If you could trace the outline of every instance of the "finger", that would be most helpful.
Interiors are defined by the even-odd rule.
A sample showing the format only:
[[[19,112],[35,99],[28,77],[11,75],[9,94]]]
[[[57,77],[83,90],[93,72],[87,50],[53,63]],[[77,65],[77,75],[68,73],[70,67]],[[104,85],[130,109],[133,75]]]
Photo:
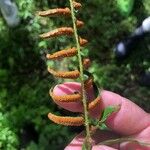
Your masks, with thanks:
[[[81,87],[80,85],[82,84],[75,82],[65,82],[65,83],[57,85],[54,87],[53,92],[54,94],[60,96],[65,95],[72,94],[76,92],[80,92],[81,91]],[[67,103],[65,102],[61,102],[55,101],[56,104],[65,109],[73,112],[83,112],[83,108],[82,101],[76,102],[71,102]],[[100,116],[101,112],[100,107],[100,101],[96,106],[95,108],[90,111],[90,115],[91,115],[96,118],[96,117]],[[88,99],[92,100],[93,98],[94,100],[94,96],[93,91],[88,91],[88,96],[87,94]]]
[[[117,149],[110,147],[102,145],[96,146],[98,145],[94,146],[93,146],[92,150],[117,150]]]
[[[111,132],[106,131],[102,131],[98,130],[99,131],[96,131],[94,135],[92,137],[92,143],[93,147],[100,142],[103,142],[101,141],[106,140],[116,138],[119,136]],[[82,148],[82,144],[83,146],[85,136],[83,132],[81,133],[74,138],[71,142],[65,149],[66,150],[81,150]],[[118,145],[114,145],[111,147],[117,148],[120,146]]]
[[[139,132],[145,128],[150,125],[150,115],[148,114],[138,106],[132,102],[125,98],[124,98],[117,94],[107,91],[102,91],[101,94],[101,99],[102,99],[99,105],[92,111],[97,112],[98,112],[96,115],[100,114],[99,110],[103,110],[109,106],[116,106],[120,105],[121,106],[119,111],[116,113],[114,113],[108,118],[106,123],[108,127],[112,129],[113,131],[126,135],[130,135]],[[76,91],[80,91],[80,84],[78,83],[72,82],[68,82],[63,84],[58,85],[54,88],[53,92],[58,95],[71,94],[75,92]],[[82,104],[81,102],[63,103],[57,102],[57,104],[66,109],[75,112],[80,112],[84,109],[82,109]]]
[[[131,138],[140,142],[142,143],[140,144],[139,144],[135,142],[125,142],[121,144],[120,145],[121,150],[133,149],[146,150],[150,150],[150,125],[149,127],[145,129],[139,133],[131,136],[130,138]]]
[[[81,91],[81,87],[79,83],[75,82],[65,82],[67,83],[60,84],[55,86],[53,90],[53,92],[54,94],[59,96],[72,94],[76,92]],[[75,112],[82,112],[83,110],[82,103],[81,101],[77,102],[70,102],[68,103],[55,101],[55,103],[56,103],[63,108],[70,111]]]
[[[107,91],[102,91],[101,94],[102,101],[100,107],[100,109],[103,109],[109,106],[116,105],[120,105],[121,107],[119,111],[117,113],[113,114],[108,118],[106,123],[108,127],[109,127],[115,131],[124,135],[129,135],[137,133],[141,131],[145,128],[149,126],[150,126],[150,115],[147,113],[134,103],[127,99],[120,96],[120,95]]]

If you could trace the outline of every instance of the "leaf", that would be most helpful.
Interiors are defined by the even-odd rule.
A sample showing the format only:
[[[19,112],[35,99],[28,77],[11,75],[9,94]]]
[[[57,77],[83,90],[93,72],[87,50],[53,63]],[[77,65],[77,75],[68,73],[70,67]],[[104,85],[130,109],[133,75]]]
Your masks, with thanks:
[[[98,126],[100,130],[109,130],[109,128],[105,125],[107,124],[103,123],[99,126]]]
[[[119,111],[120,107],[120,105],[116,106],[110,106],[104,109],[103,113],[102,111],[102,116],[100,122],[98,123],[102,123],[105,122],[108,117],[113,113]]]
[[[42,41],[40,42],[39,42],[38,46],[41,47],[42,47],[46,48],[47,44],[46,45],[46,41]]]

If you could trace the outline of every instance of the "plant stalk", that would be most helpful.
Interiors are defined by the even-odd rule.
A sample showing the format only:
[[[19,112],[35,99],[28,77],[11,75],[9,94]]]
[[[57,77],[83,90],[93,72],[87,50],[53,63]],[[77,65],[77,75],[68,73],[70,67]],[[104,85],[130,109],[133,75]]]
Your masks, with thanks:
[[[86,136],[87,150],[90,150],[91,148],[90,144],[91,142],[90,143],[91,139],[90,130],[89,122],[89,118],[87,106],[87,98],[84,85],[84,78],[83,67],[81,53],[81,48],[79,42],[79,37],[77,31],[76,21],[76,17],[74,13],[75,11],[73,4],[73,0],[68,0],[70,1],[71,13],[72,21],[73,23],[74,35],[76,43],[78,54],[79,67],[80,71],[80,77],[82,92],[82,99],[84,110],[85,125],[86,131]]]
[[[150,147],[150,143],[148,143],[142,142],[132,138],[119,138],[117,139],[113,139],[104,141],[99,143],[98,145],[109,145],[107,146],[117,144],[124,142],[127,142],[136,143],[142,146],[146,146]]]

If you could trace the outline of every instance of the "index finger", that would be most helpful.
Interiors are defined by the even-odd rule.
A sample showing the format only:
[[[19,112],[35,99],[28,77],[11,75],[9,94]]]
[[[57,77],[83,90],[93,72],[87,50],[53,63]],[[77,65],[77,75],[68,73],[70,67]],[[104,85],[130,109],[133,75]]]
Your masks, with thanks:
[[[143,110],[138,106],[129,100],[119,95],[112,92],[106,91],[102,91],[101,94],[101,101],[94,109],[92,113],[95,113],[91,115],[95,116],[94,117],[99,115],[101,110],[102,111],[109,106],[116,106],[120,105],[121,106],[119,111],[117,113],[113,113],[108,119],[107,118],[106,125],[114,131],[120,133],[124,135],[130,135],[139,132],[150,125],[150,115]],[[55,95],[62,95],[71,94],[75,92],[75,91],[79,91],[81,90],[80,85],[80,83],[72,82],[67,82],[63,84],[61,84],[56,86],[53,91]],[[57,104],[66,109],[70,111],[77,112],[82,112],[83,110],[82,103],[80,102],[74,102],[68,103],[60,102],[56,102]],[[93,95],[92,91],[88,94]]]

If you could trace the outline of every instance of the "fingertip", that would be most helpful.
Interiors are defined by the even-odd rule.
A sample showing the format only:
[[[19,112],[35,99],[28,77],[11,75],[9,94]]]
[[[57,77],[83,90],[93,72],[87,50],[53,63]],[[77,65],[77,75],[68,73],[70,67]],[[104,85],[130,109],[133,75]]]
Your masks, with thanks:
[[[53,92],[57,95],[61,96],[62,95],[71,94],[77,91],[80,91],[81,88],[80,83],[76,82],[64,82],[66,83],[56,85],[53,90]]]
[[[107,106],[120,105],[122,103],[121,99],[122,97],[121,96],[117,94],[106,90],[102,90],[100,94],[101,96],[102,102],[101,106],[102,108],[106,108]]]

